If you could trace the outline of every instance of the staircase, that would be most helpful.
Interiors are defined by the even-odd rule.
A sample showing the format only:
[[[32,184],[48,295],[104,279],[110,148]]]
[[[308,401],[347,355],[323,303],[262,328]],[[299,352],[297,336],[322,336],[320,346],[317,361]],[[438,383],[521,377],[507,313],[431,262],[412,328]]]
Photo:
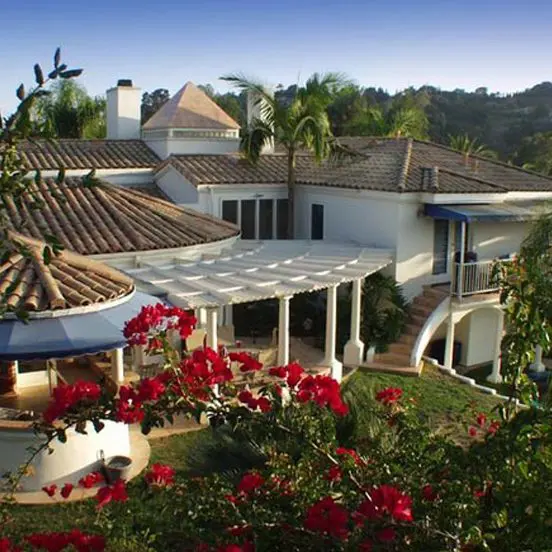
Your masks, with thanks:
[[[419,375],[421,368],[410,366],[410,360],[411,354],[418,336],[428,318],[444,299],[450,296],[449,284],[438,286],[426,286],[421,294],[415,297],[410,306],[410,318],[404,332],[400,337],[398,341],[390,345],[387,353],[376,354],[374,362],[367,367],[376,371],[394,373],[401,373],[409,375]]]

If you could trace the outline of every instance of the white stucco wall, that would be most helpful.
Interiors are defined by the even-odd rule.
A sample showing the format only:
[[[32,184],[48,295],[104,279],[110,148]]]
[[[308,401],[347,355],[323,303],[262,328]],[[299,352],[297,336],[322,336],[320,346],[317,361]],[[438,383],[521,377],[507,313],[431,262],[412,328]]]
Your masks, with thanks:
[[[484,308],[486,309],[479,309],[466,316],[467,322],[467,342],[463,344],[463,364],[466,366],[473,366],[485,363],[492,362],[494,354],[494,350],[498,319],[498,315],[496,309]]]
[[[209,139],[165,138],[154,139],[152,138],[145,138],[146,143],[162,160],[173,154],[184,154],[188,155],[195,154],[213,154],[217,155],[231,153],[236,153],[239,149],[239,138],[231,139],[217,140],[213,138]]]
[[[176,204],[196,204],[199,200],[198,190],[175,169],[169,166],[155,176],[155,180],[159,188]]]
[[[519,252],[520,246],[530,227],[530,223],[526,222],[483,222],[471,224],[471,242],[480,260],[490,260],[499,256]]]
[[[105,427],[97,434],[89,422],[86,428],[88,435],[79,434],[72,430],[67,430],[67,443],[62,443],[56,440],[51,445],[54,451],[51,455],[46,451],[40,454],[33,463],[33,474],[22,479],[22,491],[33,491],[40,490],[43,486],[55,483],[60,486],[67,482],[76,484],[81,477],[99,468],[99,461],[102,450],[106,460],[115,455],[130,456],[130,442],[129,429],[127,425],[110,421],[105,421]],[[35,446],[40,442],[31,429],[8,429],[0,427],[0,474],[17,470],[28,458],[28,447]]]

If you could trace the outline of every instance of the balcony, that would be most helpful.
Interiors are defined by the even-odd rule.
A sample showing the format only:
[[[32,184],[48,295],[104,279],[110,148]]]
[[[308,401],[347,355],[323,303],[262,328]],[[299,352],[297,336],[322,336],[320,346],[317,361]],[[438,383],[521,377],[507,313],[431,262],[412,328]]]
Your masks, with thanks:
[[[495,267],[497,263],[510,262],[509,260],[492,260],[463,263],[454,262],[453,267],[451,287],[451,294],[455,297],[461,298],[478,294],[490,293],[499,291],[499,283],[495,275]]]

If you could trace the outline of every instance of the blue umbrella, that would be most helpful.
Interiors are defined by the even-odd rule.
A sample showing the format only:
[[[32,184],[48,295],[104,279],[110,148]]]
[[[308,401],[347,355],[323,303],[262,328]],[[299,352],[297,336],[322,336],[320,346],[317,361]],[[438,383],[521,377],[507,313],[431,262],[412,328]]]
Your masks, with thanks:
[[[138,314],[142,306],[159,303],[160,298],[140,292],[135,292],[130,299],[113,307],[83,314],[63,315],[50,318],[31,319],[26,323],[14,319],[0,320],[0,360],[16,360],[57,359],[108,351],[125,346],[126,342],[123,333],[124,323]]]

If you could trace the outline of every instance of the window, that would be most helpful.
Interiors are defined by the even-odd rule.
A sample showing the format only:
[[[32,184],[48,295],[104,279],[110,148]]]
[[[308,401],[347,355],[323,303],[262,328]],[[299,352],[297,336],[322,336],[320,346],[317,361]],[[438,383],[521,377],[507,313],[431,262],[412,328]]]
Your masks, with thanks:
[[[237,200],[226,200],[222,202],[222,219],[229,222],[236,224],[238,223],[238,204]]]
[[[448,261],[449,225],[448,220],[434,220],[434,234],[433,257],[433,275],[441,274],[447,273]]]
[[[274,212],[272,199],[262,199],[259,203],[259,240],[268,240],[273,239],[273,212]]]
[[[324,236],[324,206],[319,204],[311,204],[311,240],[322,240]]]
[[[243,200],[241,203],[241,230],[243,239],[256,239],[256,200]]]
[[[276,234],[276,239],[287,239],[288,215],[288,199],[277,199],[277,211]]]

